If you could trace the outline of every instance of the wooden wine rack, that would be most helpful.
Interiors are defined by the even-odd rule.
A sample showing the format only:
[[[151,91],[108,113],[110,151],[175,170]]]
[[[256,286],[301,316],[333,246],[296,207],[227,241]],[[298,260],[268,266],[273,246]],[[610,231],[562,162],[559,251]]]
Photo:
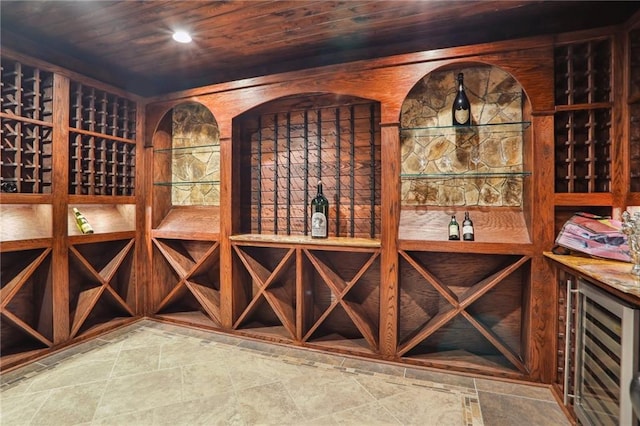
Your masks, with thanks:
[[[1,91],[2,95],[0,117],[0,131],[2,140],[0,170],[0,183],[13,183],[16,187],[18,193],[51,193],[52,174],[52,115],[53,93],[53,74],[31,67],[3,58],[0,64],[1,72]]]
[[[135,195],[136,107],[134,102],[80,83],[72,83],[70,94],[71,113],[70,118],[70,174],[69,193],[79,195],[97,195],[128,196]]]
[[[0,292],[1,332],[2,336],[1,349],[3,363],[10,362],[12,357],[23,356],[27,353],[47,348],[53,346],[53,305],[51,288],[51,247],[17,251],[3,251],[0,257],[2,276],[2,288]]]
[[[258,335],[271,340],[291,342],[323,348],[339,347],[352,351],[368,354],[378,353],[379,295],[379,243],[374,240],[329,237],[326,241],[315,243],[308,237],[296,237],[289,239],[276,239],[265,235],[263,239],[256,235],[239,235],[233,237],[233,247],[238,268],[244,278],[237,283],[238,314],[232,326],[239,332]]]
[[[214,241],[205,241],[164,238],[153,238],[154,248],[159,254],[154,257],[155,273],[158,278],[157,283],[163,287],[162,298],[158,300],[154,310],[157,316],[193,324],[220,327],[221,322],[220,311],[220,286],[219,243]],[[169,277],[174,277],[172,282]]]
[[[586,193],[611,192],[611,167],[612,160],[611,153],[612,101],[611,97],[612,77],[611,39],[604,39],[558,46],[554,50],[555,70],[555,101],[556,105],[555,126],[555,193]]]
[[[70,274],[69,279],[70,301],[71,338],[105,324],[114,319],[124,319],[135,316],[135,294],[134,239],[103,241],[97,236],[91,236],[89,242],[82,236],[71,240],[73,244],[70,248]]]
[[[469,363],[480,365],[498,374],[513,369],[525,373],[522,333],[525,322],[524,302],[529,274],[530,255],[500,255],[459,253],[454,256],[445,252],[425,252],[401,250],[400,286],[401,290],[399,344],[398,354],[409,359],[419,359],[436,365],[447,358],[448,362]]]
[[[379,105],[370,101],[354,100],[338,104],[328,95],[296,100],[295,106],[285,112],[277,112],[290,106],[286,100],[275,101],[269,106],[262,106],[259,111],[246,113],[242,117],[242,146],[251,147],[243,151],[240,165],[247,173],[240,185],[247,190],[242,192],[242,232],[288,235],[307,235],[309,229],[308,218],[308,207],[316,192],[317,181],[322,180],[325,194],[330,203],[329,234],[335,236],[374,238],[380,235],[380,118]],[[314,105],[302,109],[299,105]]]

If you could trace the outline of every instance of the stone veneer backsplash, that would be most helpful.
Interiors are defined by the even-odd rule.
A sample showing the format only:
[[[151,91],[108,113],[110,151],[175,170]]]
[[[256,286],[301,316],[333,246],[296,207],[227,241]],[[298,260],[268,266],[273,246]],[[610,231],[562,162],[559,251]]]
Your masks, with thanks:
[[[523,92],[519,84],[507,73],[498,68],[489,66],[476,66],[452,70],[432,72],[415,85],[403,103],[401,118],[402,205],[450,206],[522,206],[522,176],[509,176],[505,174],[523,171],[523,141],[521,124],[497,125],[501,123],[520,123],[522,119]],[[451,107],[457,91],[456,77],[459,72],[464,73],[464,86],[471,105],[472,125],[493,124],[488,126],[465,128],[452,128]],[[479,176],[460,178],[459,174],[471,174],[476,173],[504,173],[499,176]]]
[[[195,103],[187,103],[174,107],[172,121],[172,142],[173,146],[172,157],[172,205],[219,205],[220,154],[219,145],[219,131],[217,123],[211,112],[205,106]]]

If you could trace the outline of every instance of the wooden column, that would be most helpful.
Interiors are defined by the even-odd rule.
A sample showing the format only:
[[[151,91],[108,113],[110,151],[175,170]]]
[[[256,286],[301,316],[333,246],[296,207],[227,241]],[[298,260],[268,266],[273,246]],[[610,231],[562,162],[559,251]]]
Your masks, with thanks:
[[[135,267],[135,311],[136,315],[150,315],[150,310],[148,304],[152,273],[152,247],[150,235],[152,216],[151,209],[146,208],[151,197],[152,191],[152,185],[146,181],[153,176],[146,170],[153,170],[153,151],[152,144],[145,139],[151,140],[152,134],[144,135],[146,110],[145,105],[139,102],[137,106],[136,117],[136,170],[135,174],[136,184],[135,196],[136,204],[135,222],[136,226]]]
[[[54,345],[61,343],[69,339],[70,331],[68,243],[68,192],[69,174],[68,159],[69,151],[68,147],[69,131],[69,96],[70,84],[69,79],[58,74],[54,74],[53,101],[53,140],[52,147],[53,151],[52,184],[52,274],[53,296],[53,337]]]
[[[238,189],[234,191],[233,186],[234,181],[238,186],[239,178],[239,167],[234,167],[233,161],[239,157],[233,153],[238,153],[239,147],[233,147],[231,135],[231,124],[225,127],[220,124],[220,247],[220,308],[221,324],[223,328],[228,330],[232,329],[233,323],[239,314],[237,304],[237,293],[234,288],[233,256],[230,238],[239,220],[237,207],[239,202]]]
[[[552,383],[555,377],[557,324],[557,294],[554,273],[541,253],[552,248],[555,237],[554,232],[554,205],[548,189],[554,187],[554,120],[553,111],[541,113],[532,112],[534,174],[533,179],[533,200],[535,212],[531,224],[531,236],[535,247],[531,265],[531,282],[527,300],[529,316],[524,320],[528,323],[524,328],[529,335],[525,340],[529,346],[525,353],[529,360],[525,364],[529,366],[532,379],[545,383]]]
[[[400,213],[400,155],[399,122],[393,123],[381,123],[381,178],[382,184],[381,197],[381,267],[380,300],[379,349],[383,358],[389,359],[394,358],[397,351],[399,294],[398,259],[397,242]]]

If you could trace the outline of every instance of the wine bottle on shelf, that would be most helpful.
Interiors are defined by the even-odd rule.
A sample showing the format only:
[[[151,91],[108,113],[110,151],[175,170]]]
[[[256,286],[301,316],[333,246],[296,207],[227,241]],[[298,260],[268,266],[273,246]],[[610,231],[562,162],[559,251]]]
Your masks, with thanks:
[[[472,220],[470,219],[469,212],[465,212],[464,221],[463,219],[462,228],[463,240],[466,241],[474,241],[474,228]]]
[[[459,240],[460,238],[460,232],[459,225],[455,217],[455,215],[452,215],[448,227],[448,239],[451,240]]]
[[[0,186],[0,188],[1,192],[10,193],[16,193],[17,191],[17,186],[15,183],[11,182],[3,182]]]
[[[322,182],[318,181],[316,197],[311,201],[311,238],[328,238],[328,219],[329,203],[323,192]]]
[[[463,73],[459,73],[457,77],[458,86],[458,90],[452,106],[452,122],[453,126],[467,126],[471,124],[470,104],[464,89],[463,78]]]
[[[76,208],[73,208],[73,212],[75,217],[76,224],[80,231],[84,234],[90,234],[94,233],[94,231],[92,227],[89,223],[85,216]]]

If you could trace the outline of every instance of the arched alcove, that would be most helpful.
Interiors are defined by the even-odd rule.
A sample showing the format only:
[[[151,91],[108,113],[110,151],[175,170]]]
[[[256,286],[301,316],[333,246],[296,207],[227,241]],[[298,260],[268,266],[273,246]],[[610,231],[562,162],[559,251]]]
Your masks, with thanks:
[[[195,101],[176,105],[164,114],[153,135],[153,216],[151,234],[153,249],[152,289],[149,294],[152,312],[156,317],[185,323],[221,327],[220,302],[219,218],[220,182],[220,133],[215,118],[209,109]]]
[[[165,186],[171,190],[171,205],[175,206],[188,205],[219,205],[220,155],[219,147],[220,143],[220,133],[214,115],[204,106],[195,102],[189,102],[176,105],[164,115],[160,122],[153,139],[156,169],[154,175],[154,185],[159,186]]]
[[[294,235],[308,235],[308,206],[315,194],[318,181],[323,181],[324,193],[330,202],[329,221],[329,236],[376,238],[380,235],[380,106],[378,102],[358,97],[326,93],[310,93],[279,98],[253,108],[234,119],[233,143],[240,148],[234,165],[241,171],[238,175],[239,185],[234,185],[235,196],[239,201],[241,218],[238,228],[240,233]]]
[[[418,82],[408,94],[402,106],[401,119],[401,172],[403,176],[401,198],[403,205],[445,207],[450,206],[519,207],[523,205],[523,179],[528,169],[526,150],[526,134],[523,130],[529,126],[527,112],[530,108],[524,90],[511,75],[497,67],[485,64],[463,64],[454,69],[449,67],[431,72]],[[472,125],[467,127],[452,127],[452,106],[457,90],[456,75],[463,72],[466,93],[471,105]]]

